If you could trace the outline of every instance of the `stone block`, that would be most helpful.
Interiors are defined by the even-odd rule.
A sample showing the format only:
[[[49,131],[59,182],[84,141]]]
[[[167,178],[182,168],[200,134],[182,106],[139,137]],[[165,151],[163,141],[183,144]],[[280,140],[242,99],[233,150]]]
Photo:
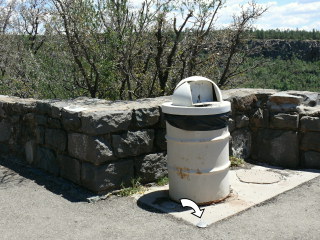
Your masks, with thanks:
[[[155,134],[155,146],[161,151],[163,151],[167,149],[167,144],[165,136],[166,136],[166,129],[162,129],[163,128],[159,129],[156,129]]]
[[[129,185],[134,176],[134,165],[133,160],[125,160],[117,162],[113,163],[110,163],[106,165],[96,166],[89,163],[82,163],[81,176],[81,182],[83,186],[94,192],[98,193],[112,190],[120,188],[123,183],[124,187]]]
[[[48,121],[48,127],[51,128],[61,128],[61,124],[59,119],[51,118],[49,116]]]
[[[154,130],[150,129],[146,129],[148,130],[134,131],[129,131],[126,133],[119,135],[114,135],[112,136],[113,148],[115,152],[116,156],[122,158],[132,156],[137,156],[142,154],[149,153],[151,152],[153,148],[154,134]]]
[[[299,120],[299,116],[296,114],[294,115],[282,113],[278,113],[271,116],[270,121],[270,126],[271,128],[284,129],[289,129],[296,130],[298,127]]]
[[[160,108],[160,117],[159,122],[160,122],[159,126],[162,128],[166,128],[166,124],[165,115]]]
[[[25,158],[29,165],[30,164],[34,164],[32,163],[36,160],[35,156],[36,158],[36,145],[34,141],[32,140],[31,140],[25,143]]]
[[[2,101],[1,104],[1,106],[3,110],[5,113],[10,113],[11,116],[12,113],[11,104],[7,103],[9,102]],[[4,117],[4,118],[8,116],[8,114],[6,114]]]
[[[236,128],[241,128],[248,127],[249,125],[249,118],[245,115],[238,115],[235,117],[236,123]]]
[[[61,152],[65,151],[67,143],[67,135],[63,130],[59,129],[51,129],[47,128],[46,130],[45,128],[45,144],[60,152]]]
[[[233,99],[232,104],[232,108],[237,112],[243,112],[250,111],[253,106],[255,105],[258,100],[255,94],[248,94],[250,95],[242,96],[235,96]]]
[[[143,156],[137,157],[135,160],[135,167],[137,175],[137,176],[141,178],[141,182],[144,183],[153,182],[160,178],[164,177],[168,174],[167,169],[167,167],[166,154],[162,153],[153,153],[155,154],[150,154]]]
[[[132,118],[132,111],[100,111],[98,112],[83,112],[81,119],[81,123],[82,127],[81,128],[82,132],[91,135],[103,135],[112,132],[118,131],[127,130],[131,122]]]
[[[303,97],[295,95],[292,95],[287,93],[279,92],[274,94],[269,97],[269,101],[278,105],[284,104],[288,104],[299,105],[302,103],[303,99]]]
[[[287,93],[281,92],[271,95],[269,98],[268,106],[269,106],[271,112],[296,112],[298,111],[297,107],[303,102],[303,98],[302,96],[292,95]]]
[[[37,126],[35,130],[36,142],[38,144],[43,144],[41,145],[45,144],[45,128],[42,126],[38,126],[38,128]]]
[[[308,151],[303,154],[304,163],[304,167],[307,168],[315,168],[320,169],[320,152],[310,151]]]
[[[264,109],[258,108],[253,114],[251,118],[250,119],[250,126],[256,128],[267,128],[269,124],[269,113],[267,109]]]
[[[229,132],[233,132],[235,130],[236,126],[235,120],[231,118],[229,118],[227,124],[228,124],[228,128]]]
[[[70,130],[73,131],[78,130],[81,126],[81,120],[79,114],[79,112],[74,112],[68,111],[64,109],[63,108],[61,112],[62,118],[62,122],[64,129],[68,130],[69,132]]]
[[[303,116],[300,121],[301,125],[301,130],[304,131],[320,131],[320,119],[319,117]]]
[[[60,167],[60,173],[61,177],[65,178],[75,183],[80,184],[80,180],[81,164],[78,160],[64,155],[59,155],[58,158],[59,163]]]
[[[6,118],[7,116],[7,114],[3,107],[3,103],[0,102],[0,118]]]
[[[19,122],[20,120],[20,115],[13,115],[9,117],[11,118],[10,119],[11,123],[13,123],[14,124]]]
[[[49,115],[53,118],[60,118],[61,116],[61,110],[63,107],[67,107],[69,104],[68,102],[64,101],[54,100],[54,101],[50,103],[51,107],[51,112],[50,110]]]
[[[51,111],[50,116],[52,116],[54,118],[60,118],[61,115],[60,110],[62,109],[56,106],[51,106]]]
[[[42,147],[38,147],[37,150],[37,158],[36,165],[40,168],[45,170],[57,176],[59,175],[59,162],[58,162],[54,152],[50,149]]]
[[[298,136],[297,132],[293,131],[287,131],[267,129],[261,129],[253,133],[252,150],[252,157],[254,160],[266,162],[269,164],[283,167],[294,168],[298,167],[299,163],[299,145]]]
[[[40,115],[49,114],[51,111],[51,106],[49,102],[49,100],[39,100],[41,101],[37,101],[35,109],[36,110],[34,111]]]
[[[249,95],[252,96],[256,96],[256,99],[260,101],[264,101],[271,95],[277,92],[278,92],[278,90],[270,89],[244,88],[232,88],[234,89],[222,90],[222,95],[224,100],[230,101],[234,98],[236,97],[240,98],[241,97],[245,97]]]
[[[18,157],[19,158],[24,159],[25,157],[25,152],[24,145],[19,144],[21,143],[16,143],[12,144],[12,143],[8,145],[10,153],[11,154]]]
[[[319,103],[320,97],[319,93],[315,92],[301,91],[294,90],[290,90],[285,92],[291,95],[298,96],[302,97],[302,104],[306,106],[310,106],[313,107],[317,105]]]
[[[245,159],[249,157],[251,153],[251,143],[252,145],[251,138],[251,134],[249,130],[250,129],[238,129],[234,131],[233,131],[231,135],[232,137],[230,141],[230,155],[240,158],[241,158]]]
[[[298,112],[298,106],[300,105],[292,104],[280,104],[270,103],[269,101],[268,105],[271,112],[280,112],[284,113],[293,112]]]
[[[96,165],[103,164],[101,163],[109,162],[115,159],[115,157],[112,151],[111,147],[107,141],[107,140],[102,137],[94,137],[83,134],[76,133],[72,133],[68,135],[68,151],[69,155],[78,159],[85,161],[90,162]]]
[[[24,123],[27,123],[31,125],[35,125],[36,124],[36,120],[35,115],[34,113],[26,113],[28,114],[24,114],[22,119]]]
[[[48,118],[46,116],[42,115],[35,115],[36,124],[38,125],[45,126],[47,125]]]
[[[0,143],[0,155],[4,154],[8,154],[10,151],[10,149],[8,145],[6,144]]]
[[[301,149],[306,151],[309,150],[319,151],[320,153],[320,132],[307,132],[303,134],[300,147]]]
[[[9,113],[13,114],[12,113],[20,114],[24,114],[30,112],[34,112],[36,108],[36,102],[34,100],[28,99],[23,99],[23,101],[20,100],[22,99],[17,99],[19,100],[13,103],[10,103],[12,112]]]
[[[12,126],[9,121],[8,121],[4,119],[1,121],[0,122],[0,142],[5,142],[9,141],[9,140],[11,136],[12,130]]]
[[[24,145],[27,141],[36,139],[36,131],[37,127],[28,123],[29,122],[22,122],[22,123],[14,125],[13,138],[12,136],[13,141],[16,141],[21,144]]]
[[[158,123],[160,116],[160,114],[159,107],[152,107],[148,108],[134,109],[134,117],[135,127],[142,128],[152,126]]]

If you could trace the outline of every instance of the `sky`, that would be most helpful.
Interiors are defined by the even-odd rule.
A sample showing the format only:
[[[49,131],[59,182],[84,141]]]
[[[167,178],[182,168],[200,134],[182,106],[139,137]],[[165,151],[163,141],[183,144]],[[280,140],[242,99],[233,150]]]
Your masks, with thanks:
[[[289,29],[295,29],[306,30],[310,31],[314,29],[320,31],[320,0],[255,0],[255,2],[263,7],[268,7],[268,10],[255,22],[254,27],[258,29],[275,29],[277,28],[282,30]],[[219,18],[217,22],[217,27],[223,27],[229,25],[232,21],[232,16],[240,12],[240,5],[244,5],[251,0],[226,0],[225,7],[219,11]],[[139,5],[144,0],[130,0],[135,5]],[[11,1],[13,0],[6,0]]]
[[[256,3],[260,5],[268,8],[267,12],[259,19],[258,19],[254,25],[258,29],[290,29],[311,30],[313,29],[320,30],[320,0],[277,0],[273,1],[263,0],[256,0]],[[223,11],[223,14],[221,14],[217,23],[223,25],[230,23],[232,14],[239,12],[239,6],[249,1],[237,0],[227,0],[226,5]]]

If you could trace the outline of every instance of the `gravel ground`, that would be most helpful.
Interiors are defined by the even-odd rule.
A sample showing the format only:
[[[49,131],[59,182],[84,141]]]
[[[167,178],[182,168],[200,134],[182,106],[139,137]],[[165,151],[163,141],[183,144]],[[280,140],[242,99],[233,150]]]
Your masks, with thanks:
[[[163,213],[155,212],[151,209],[141,209],[131,197],[113,197],[93,203],[88,203],[87,198],[92,196],[91,193],[57,177],[50,176],[39,170],[6,160],[0,160],[0,239],[30,239],[34,240],[41,239],[131,239],[254,239],[319,239],[320,233],[320,177],[298,187],[237,215],[214,224],[207,228],[201,229],[194,227]]]

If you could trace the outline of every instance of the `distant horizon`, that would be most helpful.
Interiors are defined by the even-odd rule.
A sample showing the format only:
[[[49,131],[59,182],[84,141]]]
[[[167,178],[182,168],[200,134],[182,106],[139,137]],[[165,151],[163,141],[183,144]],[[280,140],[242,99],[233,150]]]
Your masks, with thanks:
[[[317,32],[320,32],[320,29],[298,29],[299,28],[295,29],[288,29],[282,28],[284,29],[276,28],[265,29],[261,28],[255,28],[252,30],[257,31],[262,31],[260,30],[267,31],[275,30],[286,31],[301,31],[312,32],[314,30]]]

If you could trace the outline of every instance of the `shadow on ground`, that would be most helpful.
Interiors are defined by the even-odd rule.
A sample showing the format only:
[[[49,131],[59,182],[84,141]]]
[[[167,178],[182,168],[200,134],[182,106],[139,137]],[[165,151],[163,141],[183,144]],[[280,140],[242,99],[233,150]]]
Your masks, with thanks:
[[[137,200],[137,204],[140,208],[150,212],[163,214],[166,213],[174,213],[183,212],[189,210],[189,208],[183,208],[181,204],[174,201],[169,198],[169,195],[168,190],[158,190],[160,191],[156,191],[148,193],[142,196]]]
[[[51,175],[44,171],[36,168],[31,167],[25,164],[20,160],[14,157],[6,156],[7,157],[0,156],[0,189],[9,188],[16,186],[22,185],[27,183],[27,179],[33,181],[37,184],[43,186],[48,190],[56,194],[61,196],[71,202],[88,202],[88,198],[95,196],[97,195],[71,182],[56,176]]]

